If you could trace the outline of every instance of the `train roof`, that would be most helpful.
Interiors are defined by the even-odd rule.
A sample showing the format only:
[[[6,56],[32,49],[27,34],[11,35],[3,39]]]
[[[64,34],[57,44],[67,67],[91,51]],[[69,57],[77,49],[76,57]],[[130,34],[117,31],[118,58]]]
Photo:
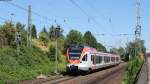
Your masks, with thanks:
[[[84,48],[94,48],[87,45],[81,44],[72,44],[68,46],[70,47],[68,48],[79,48],[77,47]]]
[[[96,52],[96,54],[103,55],[115,56],[119,56],[120,55],[110,53],[100,52]]]

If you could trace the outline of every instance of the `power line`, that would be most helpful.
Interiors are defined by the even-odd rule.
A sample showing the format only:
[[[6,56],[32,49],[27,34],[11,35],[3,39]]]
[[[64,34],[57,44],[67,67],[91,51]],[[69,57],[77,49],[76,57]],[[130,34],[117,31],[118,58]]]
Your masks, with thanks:
[[[128,34],[124,33],[118,34],[110,34],[103,33],[99,34],[95,34],[95,35],[104,36],[108,35],[113,36],[134,36],[134,34]]]
[[[78,5],[74,0],[70,0],[70,2],[80,9],[87,17],[91,17]]]
[[[70,2],[80,9],[80,11],[88,17],[88,19],[94,20],[93,21],[97,24],[99,24],[96,20],[88,14],[85,10],[80,7],[80,5],[79,5],[73,0],[69,0]],[[99,25],[99,26],[100,26],[101,25]]]
[[[97,9],[96,11],[96,9],[92,3],[87,0],[86,2],[86,4],[87,2],[90,7],[91,8],[92,8],[95,13],[104,17],[102,18],[105,19],[105,15],[99,13]]]
[[[0,19],[5,21],[9,20],[0,16]]]
[[[32,10],[32,14],[36,15],[37,16],[46,20],[52,21],[53,20],[45,16],[41,15],[38,13]],[[17,4],[10,2],[6,2],[9,4],[20,9],[25,11],[27,12],[29,11],[25,8]]]

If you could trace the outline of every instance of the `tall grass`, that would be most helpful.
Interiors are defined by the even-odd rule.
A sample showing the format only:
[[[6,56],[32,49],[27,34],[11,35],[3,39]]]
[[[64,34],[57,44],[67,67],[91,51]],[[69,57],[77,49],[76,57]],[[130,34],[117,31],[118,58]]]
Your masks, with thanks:
[[[33,79],[40,74],[49,75],[54,74],[55,64],[54,64],[55,62],[54,61],[50,61],[49,57],[48,59],[48,54],[35,47],[31,48],[31,49],[24,46],[23,47],[22,45],[21,50],[19,57],[16,53],[16,49],[12,48],[4,48],[0,50],[0,84],[7,83],[15,83],[19,80],[26,80]],[[61,60],[58,65],[58,71],[61,72],[65,71],[65,60]],[[61,56],[62,58],[60,59],[64,59],[65,56]]]
[[[143,63],[143,61],[137,57],[133,58],[135,59],[129,61],[128,65],[127,70],[124,77],[122,81],[122,84],[135,84],[135,83],[137,80],[138,73],[140,70]]]

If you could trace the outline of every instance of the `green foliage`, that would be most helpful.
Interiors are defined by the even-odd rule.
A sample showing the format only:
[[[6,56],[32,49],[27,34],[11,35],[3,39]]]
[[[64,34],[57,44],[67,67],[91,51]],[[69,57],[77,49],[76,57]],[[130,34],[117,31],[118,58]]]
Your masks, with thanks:
[[[54,67],[54,62],[49,60],[47,53],[42,51],[39,49],[35,47],[31,48],[28,48],[22,45],[21,50],[19,57],[16,53],[16,50],[12,48],[4,48],[0,50],[0,83],[13,82],[17,81],[18,80],[24,80],[36,78],[36,76],[37,76],[42,73],[43,74],[47,75],[49,74],[53,74],[55,68]],[[58,69],[60,72],[65,71],[65,60],[63,60],[65,56],[62,56],[61,59],[63,61],[60,61],[58,66],[61,66]]]
[[[142,65],[144,61],[143,56],[143,55],[145,51],[141,51],[145,49],[144,44],[139,42],[142,42],[140,41],[136,41],[134,42],[130,42],[127,46],[126,51],[128,52],[126,52],[129,57],[130,60],[129,61],[128,67],[125,75],[122,81],[122,84],[135,84],[135,83],[137,79],[137,75],[140,75],[138,73],[140,69],[140,68]]]
[[[95,48],[99,51],[106,51],[106,49],[102,44],[97,42],[96,37],[95,39],[94,35],[91,35],[93,34],[89,31],[85,32],[85,33],[83,37],[83,43],[90,46]]]
[[[27,32],[25,30],[25,25],[19,22],[17,22],[16,25],[17,32],[21,35],[21,42],[23,45],[27,45],[26,44],[27,38],[26,40],[27,36]]]
[[[49,37],[52,41],[53,40],[55,36],[54,37],[55,33],[55,29],[53,25],[52,25],[49,30]]]
[[[57,38],[64,37],[63,34],[63,30],[58,24],[57,27],[55,27],[52,25],[49,30],[49,34],[48,32],[50,40],[52,41],[56,39]]]
[[[81,32],[80,32],[76,30],[70,30],[70,31],[66,38],[66,43],[69,44],[78,44],[82,43],[82,36]]]
[[[42,32],[44,32],[48,34],[48,33],[45,26],[44,26],[42,30]]]
[[[101,51],[106,52],[107,51],[105,47],[105,45],[104,47],[101,43],[97,43],[96,47],[98,51]]]
[[[40,32],[39,36],[39,40],[43,42],[44,42],[44,46],[46,46],[48,41],[49,41],[48,33],[45,27],[42,28],[44,29]]]
[[[89,31],[85,32],[85,33],[83,37],[83,42],[88,45],[95,48],[97,47],[97,41],[95,37],[94,37],[90,31]],[[98,43],[98,45],[99,45],[99,44]]]
[[[5,45],[6,46],[10,45],[9,46],[13,44],[14,44],[15,38],[15,33],[16,31],[14,25],[10,22],[5,22],[4,25],[3,24],[0,28],[0,39],[1,43],[0,41],[2,47],[3,46]]]
[[[48,56],[50,59],[50,60],[54,61],[55,59],[55,54],[56,50],[54,45],[53,47],[52,44],[49,48]]]
[[[80,32],[76,30],[70,30],[70,31],[66,38],[65,42],[64,51],[63,49],[63,54],[67,53],[66,52],[66,47],[67,49],[68,45],[73,44],[84,44],[95,48],[99,51],[101,51],[105,52],[106,50],[105,46],[104,46],[100,43],[98,43],[95,37],[93,36],[95,35],[91,35],[93,34],[89,31],[85,32],[85,35],[84,33],[83,38],[81,33],[82,32]]]
[[[124,61],[127,61],[128,59],[128,55],[126,54],[126,50],[122,47],[118,48],[114,48],[110,49],[111,54],[112,53],[118,54],[122,57],[120,58]]]
[[[117,54],[118,53],[118,49],[116,48],[112,48],[111,47],[110,52],[113,53]]]
[[[48,75],[49,74],[53,74],[53,72],[55,68],[54,59],[55,61],[55,44],[48,44],[48,42],[50,42],[54,43],[54,42],[49,40],[54,39],[52,35],[56,33],[54,30],[55,28],[53,25],[50,29],[49,34],[44,26],[43,30],[39,33],[39,37],[38,39],[43,42],[44,42],[44,48],[46,45],[46,47],[50,45],[49,50],[48,52],[41,51],[41,50],[36,47],[28,48],[26,47],[27,37],[27,33],[25,30],[25,25],[19,22],[17,22],[15,26],[10,22],[5,22],[5,24],[1,25],[0,28],[0,72],[0,84],[2,83],[17,82],[15,81],[20,80],[32,79],[34,78],[41,73]],[[67,36],[66,39],[63,35],[61,30],[59,34],[60,36],[58,39],[58,62],[59,60],[58,66],[58,70],[59,72],[63,72],[65,71],[66,63],[66,56],[63,55],[64,46],[70,44],[80,44],[84,42],[90,46],[97,48],[98,50],[105,51],[106,49],[102,44],[98,43],[97,42],[95,37],[88,31],[83,40],[81,32],[75,30],[71,30]],[[17,32],[21,35],[21,39],[20,52],[18,56],[16,53],[16,51],[15,34]],[[35,25],[32,25],[32,36],[33,38],[37,38],[36,33],[37,33]],[[59,28],[62,30],[58,25],[57,28]]]
[[[16,25],[17,32],[25,32],[25,25],[20,22],[17,22]]]
[[[140,69],[143,63],[143,61],[137,57],[134,57],[134,59],[129,61],[127,71],[125,74],[125,75],[122,81],[122,84],[135,84],[136,79],[137,81],[137,76]]]
[[[35,24],[34,26],[33,24],[31,28],[32,36],[33,38],[37,38],[37,33]]]

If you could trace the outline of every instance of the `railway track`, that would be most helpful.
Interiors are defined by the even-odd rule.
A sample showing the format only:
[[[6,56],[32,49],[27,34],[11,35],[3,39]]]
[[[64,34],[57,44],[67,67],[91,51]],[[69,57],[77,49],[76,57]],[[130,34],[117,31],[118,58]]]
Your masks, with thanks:
[[[65,77],[52,80],[43,81],[37,84],[56,84],[66,81],[76,78],[72,76],[67,76]]]
[[[71,80],[66,81],[59,83],[62,84],[110,84],[105,82],[111,81],[109,80],[112,79],[119,74],[124,72],[127,65],[127,63],[123,63],[117,66],[105,69],[92,73],[88,75],[82,76],[78,76],[78,77]],[[119,83],[110,83],[113,84],[121,84]]]
[[[19,83],[22,84],[94,84],[92,83],[96,84],[94,83],[101,84],[105,84],[105,81],[109,80],[110,79],[111,79],[117,75],[115,74],[122,72],[125,68],[127,65],[127,63],[122,63],[117,66],[112,67],[104,69],[97,71],[94,72],[87,75],[83,75],[69,76],[68,75],[64,76],[63,75],[53,76],[48,77],[45,79],[38,79],[30,81]],[[98,82],[102,81],[101,82],[101,83]]]

